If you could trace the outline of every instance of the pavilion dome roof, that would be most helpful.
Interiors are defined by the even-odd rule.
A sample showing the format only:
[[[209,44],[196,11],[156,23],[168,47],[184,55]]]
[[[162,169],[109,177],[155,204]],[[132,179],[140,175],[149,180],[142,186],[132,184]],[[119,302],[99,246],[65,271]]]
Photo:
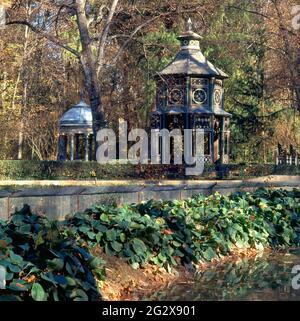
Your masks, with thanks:
[[[63,127],[84,127],[84,128],[88,127],[92,127],[92,112],[90,106],[85,103],[84,101],[80,101],[78,104],[73,106],[65,113],[63,115],[60,119],[60,126]]]
[[[211,77],[215,77],[221,79],[229,78],[227,74],[215,66],[205,57],[201,51],[200,46],[200,41],[202,37],[196,33],[192,31],[192,23],[190,19],[188,22],[188,30],[181,34],[178,38],[181,43],[181,49],[176,56],[175,59],[160,72],[159,71],[158,76],[175,75],[181,75]]]
[[[208,61],[206,57],[202,53],[200,50],[193,50],[185,49],[180,51],[172,62],[158,74],[162,76],[167,75],[189,75],[209,77],[214,77],[223,79],[228,77],[228,75]]]

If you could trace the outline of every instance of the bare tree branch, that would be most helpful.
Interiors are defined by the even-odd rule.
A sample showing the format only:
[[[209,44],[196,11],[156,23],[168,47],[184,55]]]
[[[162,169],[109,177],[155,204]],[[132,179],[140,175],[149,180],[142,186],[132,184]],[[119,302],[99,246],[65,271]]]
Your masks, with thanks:
[[[242,11],[256,15],[257,15],[269,20],[273,20],[271,19],[273,18],[261,12],[253,10],[247,9],[232,5],[228,6],[228,8],[230,8],[235,9],[241,11]]]
[[[62,42],[61,40],[54,36],[34,26],[29,22],[24,20],[15,20],[13,21],[9,21],[5,24],[8,25],[22,25],[27,26],[33,31],[37,33],[51,42],[56,45],[68,51],[74,55],[78,58],[80,58],[80,56],[79,52],[67,45]]]
[[[117,54],[110,65],[111,66],[112,66],[117,63],[117,62],[123,51],[138,32],[145,27],[155,21],[164,16],[168,16],[172,13],[168,12],[166,13],[162,13],[154,17],[149,19],[135,28],[135,29],[127,38],[127,39],[119,50]],[[199,7],[197,7],[192,9],[182,10],[181,9],[180,14],[187,13],[194,13],[198,11]],[[177,10],[173,12],[173,14],[178,14],[178,12]]]
[[[115,13],[119,0],[113,0],[111,6],[107,20],[101,36],[98,48],[96,61],[97,65],[97,75],[99,75],[103,62],[104,51],[105,45],[107,38],[112,19]]]

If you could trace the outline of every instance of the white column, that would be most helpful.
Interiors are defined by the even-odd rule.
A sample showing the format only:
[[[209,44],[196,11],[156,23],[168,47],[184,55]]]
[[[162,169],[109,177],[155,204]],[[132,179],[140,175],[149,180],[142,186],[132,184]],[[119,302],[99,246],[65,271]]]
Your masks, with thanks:
[[[85,161],[89,161],[89,134],[85,134],[84,138],[85,136]]]
[[[71,134],[70,137],[70,160],[73,161],[74,159],[74,134]]]

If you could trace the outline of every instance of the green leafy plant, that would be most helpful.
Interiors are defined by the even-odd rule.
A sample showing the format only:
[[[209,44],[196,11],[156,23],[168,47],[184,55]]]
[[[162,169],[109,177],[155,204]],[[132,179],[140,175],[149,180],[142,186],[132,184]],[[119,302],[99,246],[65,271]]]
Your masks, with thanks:
[[[25,207],[22,211],[15,214],[9,223],[1,223],[0,230],[0,265],[6,268],[6,278],[7,288],[0,293],[0,300],[12,299],[17,300],[32,300],[41,301],[50,300],[59,301],[82,300],[98,300],[101,298],[97,287],[93,272],[95,273],[100,280],[104,278],[104,272],[102,259],[95,258],[82,248],[79,247],[74,240],[63,237],[61,230],[57,222],[50,222],[47,218],[35,215],[31,213],[29,207]]]
[[[28,207],[12,216],[11,222],[0,224],[0,264],[7,269],[7,289],[1,292],[0,299],[29,300],[98,300],[100,297],[94,277],[104,281],[104,263],[101,258],[95,257],[89,254],[94,247],[100,246],[107,255],[123,258],[135,269],[150,264],[159,265],[171,271],[174,266],[182,264],[192,267],[200,262],[205,262],[224,257],[238,249],[254,248],[260,251],[267,247],[294,247],[300,245],[300,190],[289,191],[260,189],[253,193],[238,192],[228,196],[217,194],[209,196],[199,195],[183,201],[149,201],[138,204],[119,207],[108,205],[96,205],[82,213],[78,213],[62,222],[52,222],[43,217],[32,214]]]
[[[151,263],[163,266],[169,269],[180,262],[184,264],[197,263],[201,261],[207,261],[227,255],[235,249],[255,248],[260,251],[266,247],[291,246],[298,246],[300,234],[300,191],[296,190],[290,192],[282,190],[274,191],[262,189],[252,193],[236,193],[229,196],[223,196],[216,194],[208,197],[201,195],[182,201],[173,201],[165,202],[153,200],[135,205],[126,205],[120,208],[110,206],[98,205],[93,207],[82,214],[77,214],[65,222],[68,227],[65,232],[79,241],[85,243],[90,247],[101,246],[108,255],[122,257],[135,267],[142,266],[147,263]]]

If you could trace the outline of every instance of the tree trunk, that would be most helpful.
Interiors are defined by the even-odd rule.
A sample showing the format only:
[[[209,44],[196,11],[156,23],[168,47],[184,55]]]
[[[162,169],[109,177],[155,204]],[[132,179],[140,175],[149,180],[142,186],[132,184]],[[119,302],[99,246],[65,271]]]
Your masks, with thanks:
[[[94,160],[96,160],[97,143],[96,139],[97,133],[99,129],[105,126],[105,118],[102,104],[101,100],[101,96],[100,87],[98,83],[97,76],[96,61],[93,55],[91,44],[92,46],[92,41],[89,35],[88,28],[88,23],[87,18],[85,12],[85,0],[76,0],[77,8],[77,22],[80,34],[80,38],[82,46],[82,51],[80,55],[80,61],[82,65],[85,77],[85,86],[89,96],[90,104],[92,112],[93,120],[93,130],[95,149],[94,156]]]
[[[94,141],[95,145],[94,160],[96,160],[96,156],[97,144],[96,139],[97,133],[101,128],[105,127],[105,118],[101,100],[101,94],[99,86],[97,82],[96,73],[96,69],[92,67],[95,66],[90,60],[90,59],[83,54],[81,59],[81,63],[84,71],[85,77],[85,85],[89,98],[93,119],[93,129]]]
[[[23,53],[21,65],[20,70],[18,77],[18,81],[19,83],[21,77],[23,81],[23,88],[22,101],[20,117],[20,125],[18,139],[18,160],[22,160],[23,159],[24,137],[24,114],[27,108],[27,97],[28,81],[26,73],[26,68],[25,68],[28,49],[28,47],[29,31],[30,31],[28,26],[25,27],[25,32],[24,36],[25,40],[23,49]],[[31,10],[30,11],[30,7],[28,1],[26,5],[27,10],[27,14],[29,15]],[[16,92],[17,90],[18,82],[16,85]]]

